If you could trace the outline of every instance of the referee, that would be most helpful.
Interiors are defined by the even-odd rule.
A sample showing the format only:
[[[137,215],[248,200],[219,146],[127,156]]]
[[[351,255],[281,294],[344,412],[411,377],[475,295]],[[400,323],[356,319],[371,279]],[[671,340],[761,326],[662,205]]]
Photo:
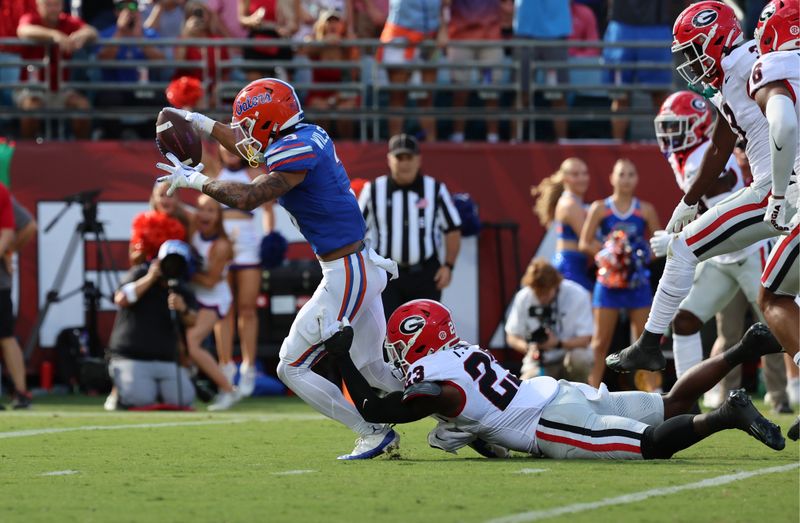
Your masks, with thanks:
[[[384,310],[387,319],[396,308],[410,300],[423,298],[440,300],[442,290],[450,284],[461,241],[460,218],[445,185],[420,171],[421,160],[418,141],[408,134],[398,134],[389,139],[388,163],[391,175],[384,175],[365,185],[360,194],[359,203],[368,228],[367,235],[373,247],[380,255],[398,262],[399,277],[389,282],[382,295]],[[442,263],[439,252],[443,242],[444,254]]]

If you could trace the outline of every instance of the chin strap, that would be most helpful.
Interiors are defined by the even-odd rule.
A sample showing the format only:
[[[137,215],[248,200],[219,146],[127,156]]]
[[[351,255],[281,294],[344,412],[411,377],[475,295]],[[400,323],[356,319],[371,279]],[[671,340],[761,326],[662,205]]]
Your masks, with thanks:
[[[706,99],[711,99],[720,91],[710,86],[705,86],[702,88],[692,84],[687,84],[688,89],[702,96]]]

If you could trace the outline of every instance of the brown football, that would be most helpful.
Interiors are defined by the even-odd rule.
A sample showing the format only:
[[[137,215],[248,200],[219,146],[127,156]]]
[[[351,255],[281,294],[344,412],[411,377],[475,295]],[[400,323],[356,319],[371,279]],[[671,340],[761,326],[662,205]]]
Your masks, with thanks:
[[[166,156],[166,152],[172,152],[184,165],[195,166],[201,162],[202,154],[202,144],[200,135],[191,124],[175,113],[163,110],[159,112],[156,124],[156,143],[161,153]]]

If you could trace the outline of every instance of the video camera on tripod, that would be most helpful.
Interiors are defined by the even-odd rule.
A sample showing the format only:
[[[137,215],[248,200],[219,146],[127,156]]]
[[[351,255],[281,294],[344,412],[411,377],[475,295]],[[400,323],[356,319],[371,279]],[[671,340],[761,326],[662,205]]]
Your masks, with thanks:
[[[105,277],[107,288],[113,290],[120,286],[110,247],[103,225],[97,218],[98,205],[97,200],[101,192],[100,188],[76,193],[63,198],[65,205],[44,229],[44,233],[48,233],[64,215],[73,204],[80,204],[82,213],[82,221],[78,223],[66,249],[52,286],[46,295],[45,305],[40,309],[31,335],[25,347],[25,358],[29,359],[38,341],[41,327],[52,304],[62,301],[78,293],[82,293],[84,298],[85,324],[88,340],[89,355],[101,358],[103,353],[98,334],[98,323],[99,301],[104,298],[113,304],[113,296],[101,294],[100,279]],[[80,244],[85,246],[87,239],[97,243],[95,270],[97,274],[97,282],[89,279],[85,263],[82,269],[82,285],[71,291],[61,294],[61,289]]]

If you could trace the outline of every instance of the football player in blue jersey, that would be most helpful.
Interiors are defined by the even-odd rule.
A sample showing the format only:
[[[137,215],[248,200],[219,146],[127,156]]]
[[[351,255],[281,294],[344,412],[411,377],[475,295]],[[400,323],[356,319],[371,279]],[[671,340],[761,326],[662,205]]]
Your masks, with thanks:
[[[169,194],[182,187],[196,189],[231,207],[249,211],[268,201],[277,200],[290,214],[294,223],[312,247],[322,266],[323,279],[310,300],[302,307],[281,347],[278,375],[296,394],[321,413],[346,425],[359,435],[354,451],[339,459],[368,459],[397,448],[399,436],[389,425],[366,422],[335,384],[313,372],[312,368],[325,354],[322,342],[329,334],[325,327],[346,318],[358,332],[351,352],[354,362],[373,387],[389,392],[402,390],[402,386],[383,359],[381,349],[386,328],[381,296],[390,274],[395,277],[398,269],[393,261],[383,258],[365,244],[365,224],[344,167],[328,134],[319,126],[302,123],[304,114],[292,85],[277,79],[267,78],[252,82],[239,92],[233,104],[232,124],[227,125],[197,113],[168,108],[163,110],[177,112],[203,135],[212,137],[230,151],[237,152],[253,166],[266,164],[266,171],[248,183],[213,180],[202,174],[202,164],[196,168],[184,166],[171,153],[167,155],[173,165],[156,164],[169,174],[158,179],[170,184]]]

